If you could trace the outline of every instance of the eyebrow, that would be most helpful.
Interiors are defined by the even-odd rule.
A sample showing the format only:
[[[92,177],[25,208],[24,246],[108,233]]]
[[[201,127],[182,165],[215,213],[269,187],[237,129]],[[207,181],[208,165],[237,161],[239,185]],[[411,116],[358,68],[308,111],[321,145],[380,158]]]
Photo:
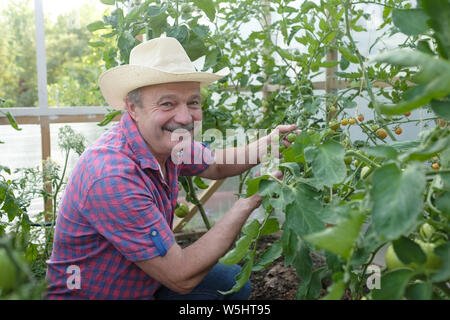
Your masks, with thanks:
[[[157,104],[161,103],[163,100],[168,99],[172,99],[176,100],[178,97],[176,95],[172,94],[167,94],[162,96],[158,99]],[[187,100],[200,99],[201,101],[201,95],[199,94],[194,94]]]

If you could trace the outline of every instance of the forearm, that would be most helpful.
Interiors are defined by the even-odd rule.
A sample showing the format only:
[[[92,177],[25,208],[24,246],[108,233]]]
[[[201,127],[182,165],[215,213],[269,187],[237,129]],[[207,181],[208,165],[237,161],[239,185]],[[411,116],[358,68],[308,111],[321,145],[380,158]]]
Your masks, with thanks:
[[[215,162],[220,178],[224,178],[238,175],[252,168],[261,162],[263,155],[267,153],[267,144],[266,140],[259,140],[261,141],[256,141],[245,146],[228,148],[226,149],[220,149],[215,151]]]
[[[242,227],[251,213],[259,204],[252,200],[246,199],[239,199],[233,206],[212,228],[193,244],[182,250],[182,260],[186,272],[184,276],[187,282],[189,287],[195,287],[203,278],[207,273],[228,250],[238,235]]]

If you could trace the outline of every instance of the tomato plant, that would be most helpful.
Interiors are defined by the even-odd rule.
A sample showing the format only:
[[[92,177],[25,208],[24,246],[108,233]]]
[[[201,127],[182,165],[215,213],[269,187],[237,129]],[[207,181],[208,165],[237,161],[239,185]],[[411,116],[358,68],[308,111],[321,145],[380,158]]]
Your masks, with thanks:
[[[179,1],[147,1],[133,5],[125,11],[126,1],[111,1],[115,8],[97,25],[105,37],[114,37],[117,47],[105,47],[104,59],[107,67],[126,63],[131,49],[139,42],[135,36],[146,34],[147,40],[164,34],[178,39],[192,60],[204,56],[203,70],[217,71],[227,66],[234,72],[202,92],[205,128],[225,129],[230,127],[273,129],[279,124],[296,123],[302,133],[291,137],[292,145],[280,147],[281,159],[266,157],[259,176],[251,172],[241,176],[239,191],[246,185],[245,197],[257,193],[263,196],[263,219],[249,221],[235,245],[221,260],[225,264],[242,263],[243,267],[231,292],[239,289],[254,271],[264,268],[282,255],[286,265],[294,265],[301,280],[297,293],[298,299],[318,299],[324,278],[333,284],[327,288],[326,299],[340,299],[347,288],[353,299],[415,299],[449,299],[450,293],[447,284],[450,278],[449,254],[450,182],[450,134],[448,126],[450,115],[450,31],[448,27],[450,4],[443,0],[418,1],[416,9],[405,0],[378,0],[370,2],[382,9],[382,22],[377,28],[382,34],[369,45],[370,49],[392,35],[402,33],[405,39],[399,47],[372,56],[370,61],[363,53],[354,37],[374,21],[361,4],[350,0],[304,1],[299,6],[290,1]],[[378,252],[390,246],[389,254],[395,256],[400,264],[414,268],[382,268],[380,288],[367,289],[368,270]],[[334,76],[347,83],[347,87],[321,94],[314,90],[313,79],[325,70],[337,67]],[[398,128],[406,123],[419,124],[424,120],[433,123],[412,140],[407,140]],[[260,254],[256,249],[259,237],[279,231],[282,236],[266,251]],[[325,257],[327,265],[314,270],[311,257],[313,251]],[[420,240],[420,227],[425,222],[434,228],[429,237]],[[421,108],[428,115],[426,119],[413,118],[412,112]],[[241,33],[253,20],[260,24],[259,29]],[[280,168],[284,174],[281,180],[271,174],[273,168]],[[328,52],[338,52],[336,61],[326,60]],[[355,138],[350,128],[358,128],[362,137]],[[272,11],[277,18],[269,22],[266,15]],[[270,85],[272,89],[263,96],[260,91]],[[362,111],[357,104],[363,104],[368,111]],[[376,87],[379,82],[390,85]]]

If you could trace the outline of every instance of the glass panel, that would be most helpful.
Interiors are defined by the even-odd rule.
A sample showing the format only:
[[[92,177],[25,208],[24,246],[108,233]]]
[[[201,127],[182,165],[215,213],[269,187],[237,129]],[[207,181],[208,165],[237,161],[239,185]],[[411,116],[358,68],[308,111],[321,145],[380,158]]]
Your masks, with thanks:
[[[2,30],[2,35],[0,38],[0,64],[1,68],[0,77],[0,98],[5,100],[1,107],[33,107],[37,106],[38,98],[35,44],[35,30],[34,7],[34,1],[28,0],[8,0],[0,2],[0,30]]]
[[[41,169],[41,144],[40,125],[20,125],[21,131],[17,131],[8,125],[0,125],[0,141],[5,142],[0,145],[0,166],[8,167],[11,171],[11,175],[8,175],[2,172],[5,178],[13,180],[22,178],[24,173],[23,170],[20,172],[16,172],[17,169],[28,168]],[[37,197],[32,199],[28,211],[32,216],[37,213],[43,210],[43,197]],[[31,187],[30,182],[26,187]]]
[[[90,145],[97,139],[113,125],[111,122],[107,127],[101,127],[97,126],[97,123],[68,123],[63,124],[50,124],[51,144],[51,150],[52,160],[58,164],[62,168],[64,166],[65,158],[65,153],[59,146],[60,140],[59,142],[58,136],[60,129],[66,126],[70,126],[76,134],[80,133],[85,137],[86,141],[86,148]],[[66,177],[69,177],[80,156],[73,151],[70,151],[69,157],[67,166]]]
[[[85,0],[68,1],[52,0],[43,0],[45,20],[47,67],[48,94],[49,106],[99,106],[106,105],[97,84],[99,76],[105,69],[102,58],[103,48],[93,48],[87,43],[102,39],[97,34],[98,39],[93,39],[94,35],[87,29],[87,25],[102,18],[106,6],[99,1]]]

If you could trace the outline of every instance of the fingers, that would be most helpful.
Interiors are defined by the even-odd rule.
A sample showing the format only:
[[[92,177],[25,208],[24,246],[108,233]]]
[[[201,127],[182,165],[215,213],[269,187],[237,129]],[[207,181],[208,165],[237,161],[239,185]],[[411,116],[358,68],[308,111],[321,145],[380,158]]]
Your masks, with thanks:
[[[278,130],[278,132],[281,136],[281,134],[285,134],[290,132],[297,128],[297,125],[293,124],[289,124],[291,125],[278,125],[275,129],[275,131]]]
[[[274,177],[278,179],[282,179],[283,175],[283,173],[279,170],[275,170],[277,171],[272,172],[272,174]]]

